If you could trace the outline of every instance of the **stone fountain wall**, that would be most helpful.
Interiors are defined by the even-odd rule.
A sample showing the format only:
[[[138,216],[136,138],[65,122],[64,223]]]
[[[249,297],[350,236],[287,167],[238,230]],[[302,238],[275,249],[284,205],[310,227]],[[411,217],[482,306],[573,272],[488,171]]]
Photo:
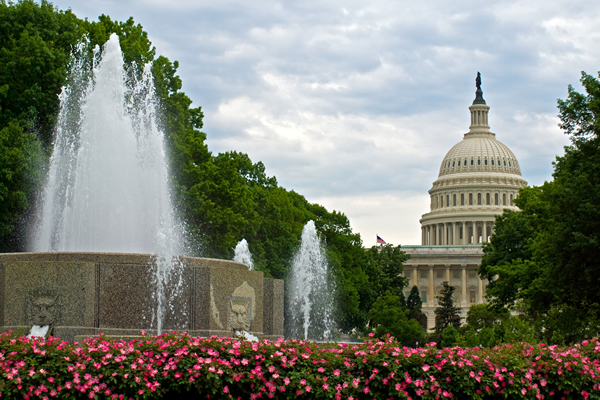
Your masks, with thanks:
[[[153,256],[137,254],[87,253],[0,253],[0,331],[12,330],[25,333],[35,324],[52,326],[52,335],[70,341],[102,333],[116,337],[139,335],[141,330],[156,333],[150,327],[156,303],[153,282]],[[181,292],[170,305],[163,321],[163,333],[173,330],[186,331],[195,336],[231,336],[234,329],[244,329],[257,336],[272,339],[282,337],[284,333],[283,317],[284,297],[282,280],[264,278],[262,271],[249,271],[245,265],[230,261],[202,258],[180,257],[183,264]]]

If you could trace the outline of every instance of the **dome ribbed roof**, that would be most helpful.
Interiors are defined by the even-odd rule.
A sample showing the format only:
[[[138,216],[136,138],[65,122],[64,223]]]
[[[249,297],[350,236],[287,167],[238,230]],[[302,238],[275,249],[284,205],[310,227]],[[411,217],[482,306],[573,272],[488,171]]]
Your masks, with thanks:
[[[494,172],[501,172],[521,175],[519,164],[515,156],[508,147],[496,139],[494,134],[490,133],[485,135],[477,134],[478,135],[469,134],[465,135],[464,139],[451,148],[443,159],[440,169],[439,176],[456,173],[469,172],[481,172],[485,171]]]

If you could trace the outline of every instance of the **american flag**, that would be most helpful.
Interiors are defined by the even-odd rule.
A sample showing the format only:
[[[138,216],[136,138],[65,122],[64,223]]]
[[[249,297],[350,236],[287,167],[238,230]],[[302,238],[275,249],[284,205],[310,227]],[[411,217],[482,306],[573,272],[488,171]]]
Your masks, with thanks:
[[[378,235],[376,235],[377,239],[377,244],[386,244],[386,242]]]

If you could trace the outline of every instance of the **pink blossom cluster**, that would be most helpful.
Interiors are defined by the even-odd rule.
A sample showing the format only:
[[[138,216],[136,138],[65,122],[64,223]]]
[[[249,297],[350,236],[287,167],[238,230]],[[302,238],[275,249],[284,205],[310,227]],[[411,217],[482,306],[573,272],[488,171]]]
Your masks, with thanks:
[[[472,398],[591,399],[600,398],[600,341],[594,339],[569,347],[539,345],[533,346],[526,343],[508,344],[491,348],[454,348],[438,349],[433,343],[421,348],[402,347],[391,337],[384,340],[369,339],[362,343],[316,343],[299,340],[287,340],[248,342],[226,337],[199,338],[183,333],[164,334],[158,337],[146,336],[131,341],[113,340],[103,336],[87,339],[81,344],[71,344],[56,338],[36,338],[16,337],[9,332],[0,334],[0,398],[48,399],[55,398],[106,399],[163,399],[183,393],[190,393],[213,399],[265,399],[312,398],[351,399],[418,399]]]

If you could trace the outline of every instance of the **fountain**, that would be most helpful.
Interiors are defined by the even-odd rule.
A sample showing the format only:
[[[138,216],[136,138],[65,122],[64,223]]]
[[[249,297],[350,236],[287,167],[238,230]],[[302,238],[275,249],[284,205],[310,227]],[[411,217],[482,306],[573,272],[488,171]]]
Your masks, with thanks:
[[[292,262],[288,291],[287,328],[288,332],[286,336],[290,337],[324,341],[332,340],[334,331],[333,313],[333,282],[329,274],[325,255],[313,221],[309,221],[302,230],[301,244]]]
[[[234,256],[233,261],[241,263],[247,266],[250,271],[254,269],[252,258],[246,239],[242,239],[236,246],[234,252]]]
[[[163,135],[157,122],[157,105],[150,66],[125,68],[117,34],[113,34],[101,52],[96,48],[90,58],[85,40],[75,49],[67,86],[63,89],[54,150],[31,245],[33,253],[0,254],[0,329],[25,329],[34,334],[32,326],[47,327],[53,334],[69,341],[101,333],[118,336],[137,335],[141,329],[160,334],[164,330],[186,330],[195,335],[229,335],[238,329],[267,337],[280,337],[283,333],[283,281],[264,278],[262,273],[237,262],[180,256],[185,252],[183,229],[177,221],[171,202]]]

